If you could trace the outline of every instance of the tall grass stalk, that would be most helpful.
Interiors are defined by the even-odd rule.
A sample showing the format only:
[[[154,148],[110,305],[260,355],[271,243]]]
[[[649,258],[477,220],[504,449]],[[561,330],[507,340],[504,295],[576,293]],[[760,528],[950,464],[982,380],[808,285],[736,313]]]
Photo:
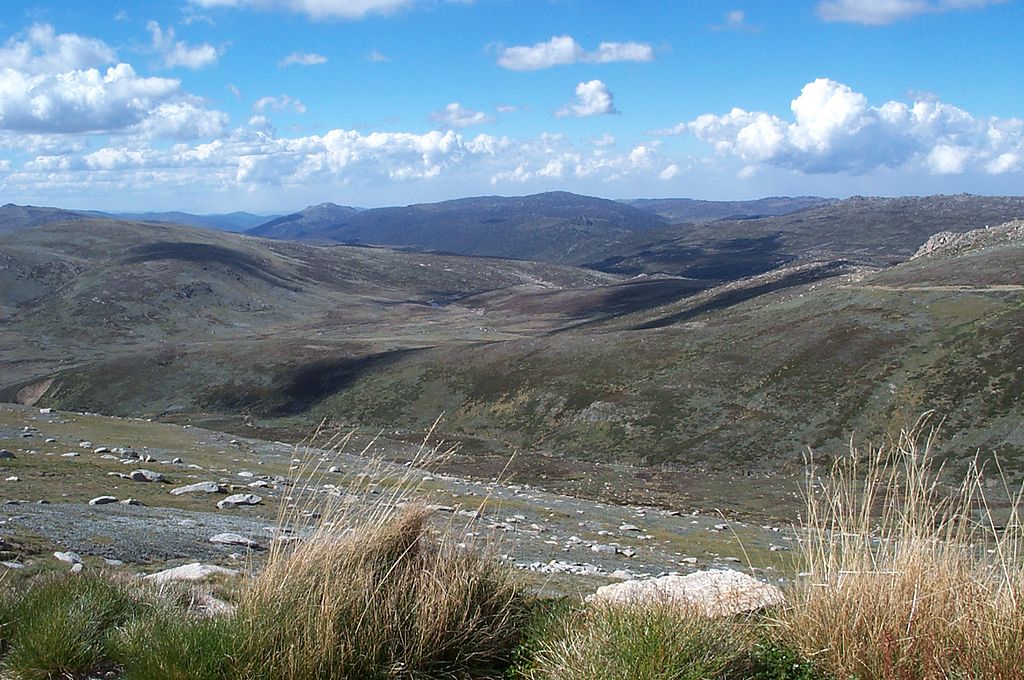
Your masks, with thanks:
[[[837,678],[880,679],[1021,678],[1024,673],[1024,547],[1021,522],[1021,492],[1004,488],[1009,502],[998,518],[986,495],[985,475],[975,460],[957,489],[942,484],[943,470],[932,455],[935,430],[926,433],[926,417],[891,443],[862,452],[851,445],[851,455],[836,462],[824,478],[809,478],[801,549],[804,572],[782,623],[785,637]]]

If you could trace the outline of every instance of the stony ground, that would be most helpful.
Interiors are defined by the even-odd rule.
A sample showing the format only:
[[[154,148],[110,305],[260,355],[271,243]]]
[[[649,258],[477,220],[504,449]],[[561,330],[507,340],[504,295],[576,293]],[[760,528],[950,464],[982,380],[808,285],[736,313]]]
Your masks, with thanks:
[[[793,533],[789,528],[732,521],[698,512],[608,504],[558,494],[523,485],[437,474],[437,462],[411,444],[406,451],[388,450],[389,457],[410,463],[386,462],[377,457],[373,440],[355,437],[343,444],[308,446],[251,439],[180,425],[47,410],[7,404],[0,405],[0,449],[13,455],[0,459],[0,556],[11,578],[68,567],[52,553],[69,550],[80,556],[87,568],[121,568],[145,573],[192,561],[256,567],[267,545],[283,534],[301,533],[316,517],[310,509],[323,499],[365,509],[399,494],[406,502],[425,502],[434,508],[438,530],[448,527],[467,540],[480,539],[499,556],[522,570],[539,590],[588,593],[598,585],[615,580],[692,571],[717,565],[750,571],[775,582],[792,574]],[[172,490],[203,482],[212,490],[173,494]],[[224,543],[210,542],[218,534],[236,534]],[[259,502],[253,505],[226,503],[228,499]]]

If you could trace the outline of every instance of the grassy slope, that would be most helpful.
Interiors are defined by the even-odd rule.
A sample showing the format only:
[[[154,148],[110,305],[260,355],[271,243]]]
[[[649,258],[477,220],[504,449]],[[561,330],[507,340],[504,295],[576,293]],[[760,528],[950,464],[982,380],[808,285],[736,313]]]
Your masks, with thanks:
[[[993,242],[950,255],[939,253],[885,270],[798,285],[742,301],[744,287],[765,292],[784,272],[681,299],[689,283],[678,279],[611,280],[603,275],[528,263],[465,259],[350,248],[323,249],[216,234],[135,226],[151,245],[116,248],[126,227],[102,223],[91,229],[78,258],[65,251],[58,260],[70,272],[34,304],[17,311],[21,346],[7,333],[8,397],[30,378],[57,378],[40,403],[120,414],[183,411],[196,417],[243,415],[259,424],[305,429],[325,416],[344,423],[419,432],[444,411],[444,429],[485,451],[521,450],[582,460],[657,466],[664,463],[769,474],[797,467],[808,445],[839,453],[853,430],[866,438],[899,428],[930,407],[945,417],[950,454],[998,450],[1015,465],[1024,460],[1020,399],[1024,362],[1018,342],[1024,327],[1022,292],[982,286],[1017,284],[1024,248],[1019,238]],[[40,253],[59,242],[58,229],[44,229],[1,250]],[[153,242],[167,242],[169,232],[178,240],[209,247],[175,259],[154,259]],[[168,282],[184,287],[196,281],[213,287],[208,296],[178,298],[168,291]],[[426,303],[455,290],[466,296],[437,308]],[[100,254],[114,251],[114,268],[99,267]],[[55,353],[74,362],[54,371]],[[545,472],[572,475],[572,465]],[[145,288],[158,284],[163,298]]]

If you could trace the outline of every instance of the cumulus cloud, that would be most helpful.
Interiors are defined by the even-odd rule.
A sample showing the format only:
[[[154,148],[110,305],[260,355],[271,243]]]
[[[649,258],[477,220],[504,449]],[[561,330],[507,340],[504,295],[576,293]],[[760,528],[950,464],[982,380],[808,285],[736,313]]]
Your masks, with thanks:
[[[570,35],[556,36],[545,42],[537,43],[531,46],[512,46],[499,50],[498,65],[511,70],[535,70],[576,63],[603,63],[627,61],[640,62],[648,62],[654,60],[654,52],[649,44],[634,42],[601,42],[596,50],[587,52]]]
[[[604,83],[598,79],[579,83],[575,90],[577,101],[567,105],[555,113],[557,117],[569,116],[578,117],[587,117],[595,115],[617,113],[613,103],[613,96]]]
[[[328,61],[327,57],[314,53],[307,53],[293,52],[281,60],[278,64],[279,68],[284,68],[293,65],[310,66],[323,64]]]
[[[1021,169],[1020,158],[1024,153],[1024,121],[1017,119],[979,118],[959,108],[936,100],[891,101],[872,107],[864,95],[837,81],[821,78],[807,84],[791,104],[793,119],[789,121],[768,113],[735,108],[722,115],[708,114],[661,132],[665,134],[691,133],[712,145],[719,153],[735,156],[752,168],[762,165],[780,167],[807,173],[865,173],[879,168],[920,167],[934,174],[957,174],[977,169],[996,174]]]
[[[0,51],[0,69],[10,69],[26,75],[48,74],[102,66],[113,63],[116,59],[116,52],[101,40],[89,38],[74,34],[56,34],[52,26],[44,24],[37,24],[32,26],[22,40],[12,37],[6,41]]]
[[[865,25],[887,25],[923,14],[940,13],[955,10],[975,9],[1004,2],[1006,0],[822,0],[817,7],[818,16],[824,21],[857,23]]]
[[[220,56],[219,50],[207,43],[196,46],[189,46],[183,41],[176,41],[174,29],[169,27],[164,31],[156,21],[149,21],[146,26],[152,37],[152,49],[159,54],[164,65],[169,68],[182,67],[195,70],[214,64]]]
[[[284,94],[280,96],[265,96],[256,101],[253,105],[253,111],[260,111],[268,110],[278,111],[284,111],[290,109],[297,113],[304,114],[307,110],[304,104],[298,99]]]
[[[412,5],[415,0],[191,0],[193,5],[205,8],[246,8],[289,11],[304,14],[314,19],[359,19],[369,14],[389,14]]]
[[[73,34],[56,34],[50,25],[35,25],[24,35],[9,39],[0,50],[0,129],[27,135],[29,140],[45,139],[49,136],[82,133],[124,134],[186,139],[198,136],[220,134],[227,123],[226,114],[204,109],[198,100],[182,91],[180,81],[176,79],[140,76],[129,63],[116,63],[117,54],[102,41]]]
[[[430,115],[433,120],[449,127],[459,128],[483,124],[493,121],[493,117],[483,112],[468,108],[463,108],[459,102],[452,102],[447,105],[441,110],[432,112]]]

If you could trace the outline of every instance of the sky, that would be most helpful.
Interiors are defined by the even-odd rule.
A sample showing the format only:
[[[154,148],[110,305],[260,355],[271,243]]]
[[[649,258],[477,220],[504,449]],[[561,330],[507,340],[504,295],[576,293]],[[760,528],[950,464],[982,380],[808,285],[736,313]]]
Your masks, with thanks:
[[[103,210],[284,213],[325,201],[362,207],[411,204],[475,195],[516,195],[561,190],[611,198],[668,197],[732,200],[778,195],[923,195],[941,193],[1024,194],[1024,0],[93,0],[4,0],[0,6],[0,202]]]

